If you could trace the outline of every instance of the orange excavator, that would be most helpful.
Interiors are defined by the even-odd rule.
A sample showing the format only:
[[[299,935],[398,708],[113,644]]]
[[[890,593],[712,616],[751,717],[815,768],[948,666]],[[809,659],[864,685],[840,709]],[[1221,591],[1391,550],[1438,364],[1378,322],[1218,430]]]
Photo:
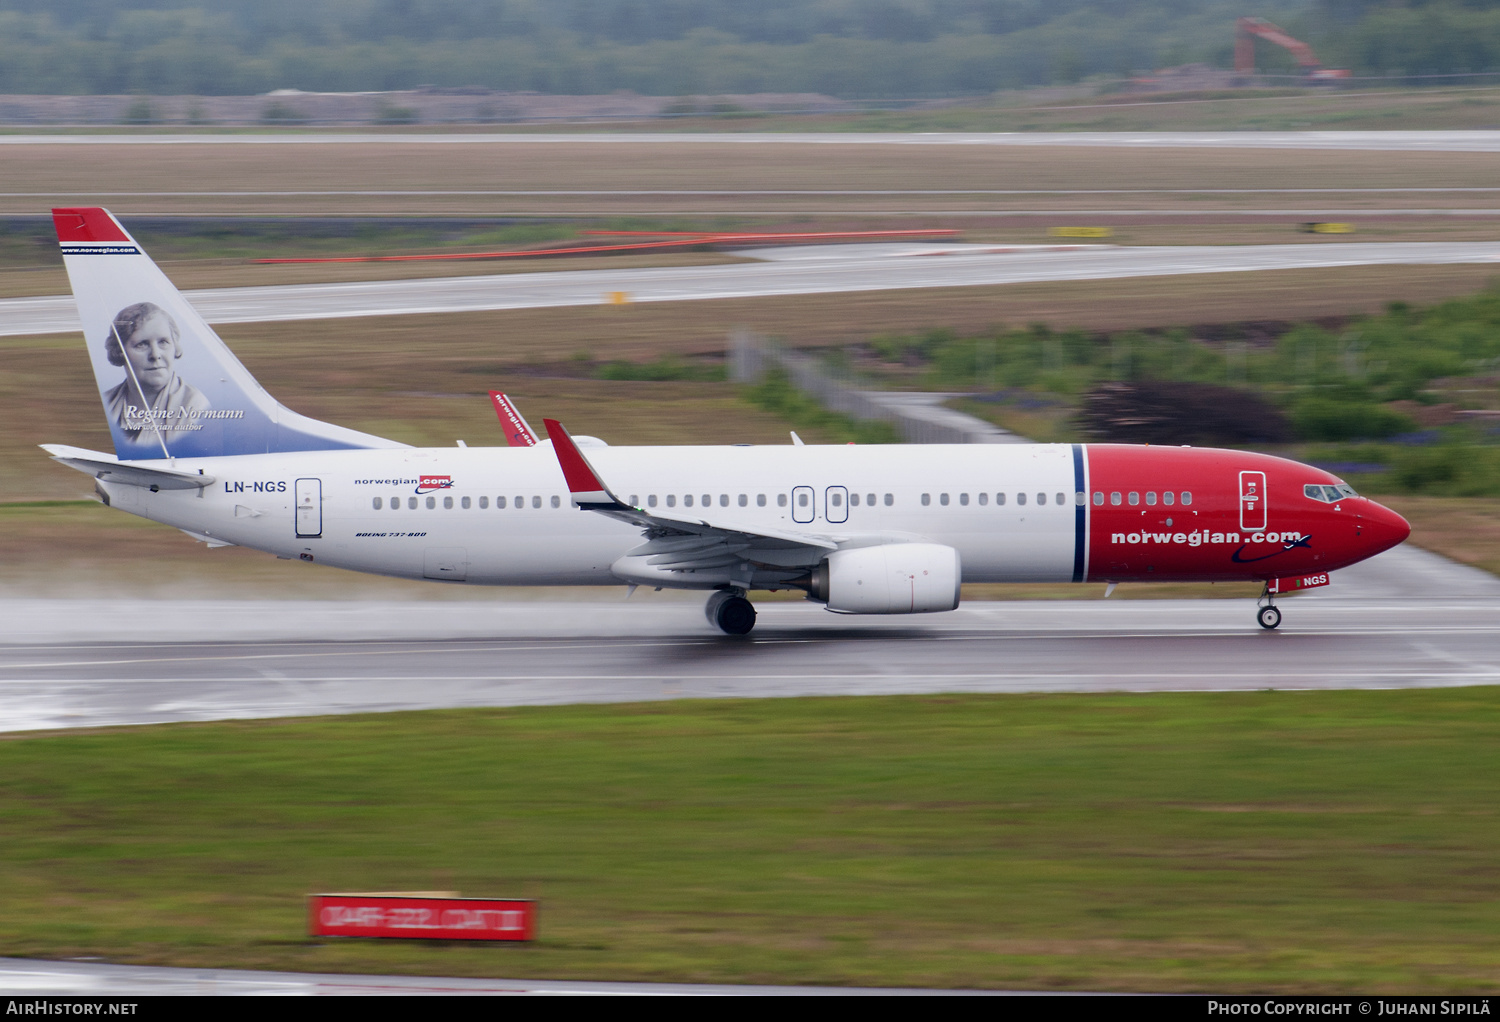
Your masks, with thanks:
[[[1235,69],[1238,74],[1253,74],[1255,70],[1254,39],[1258,37],[1281,46],[1291,52],[1307,78],[1317,82],[1331,81],[1350,77],[1350,70],[1324,68],[1309,46],[1289,35],[1282,29],[1265,19],[1256,17],[1239,17],[1236,22],[1235,51]]]

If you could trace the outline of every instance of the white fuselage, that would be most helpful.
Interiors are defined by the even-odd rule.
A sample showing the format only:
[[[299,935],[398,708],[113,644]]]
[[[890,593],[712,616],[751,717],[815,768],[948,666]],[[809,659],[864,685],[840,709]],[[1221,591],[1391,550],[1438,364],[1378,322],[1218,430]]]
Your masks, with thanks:
[[[644,541],[641,528],[574,507],[550,442],[531,448],[462,448],[326,451],[176,460],[175,469],[214,477],[203,489],[151,491],[122,483],[101,483],[113,506],[217,541],[368,573],[484,585],[620,585],[610,565]],[[717,526],[793,530],[829,537],[929,541],[958,549],[964,582],[1069,581],[1075,575],[1075,489],[1075,454],[1069,445],[586,447],[589,461],[622,501],[668,515],[703,518]]]

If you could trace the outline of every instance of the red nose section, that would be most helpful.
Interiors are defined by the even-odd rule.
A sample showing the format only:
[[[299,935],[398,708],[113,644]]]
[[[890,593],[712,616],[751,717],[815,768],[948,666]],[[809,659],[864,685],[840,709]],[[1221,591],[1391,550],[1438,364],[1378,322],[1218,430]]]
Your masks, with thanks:
[[[1410,524],[1399,514],[1373,501],[1368,501],[1362,516],[1364,520],[1364,538],[1370,547],[1368,557],[1396,546],[1403,542],[1410,536],[1411,530]]]

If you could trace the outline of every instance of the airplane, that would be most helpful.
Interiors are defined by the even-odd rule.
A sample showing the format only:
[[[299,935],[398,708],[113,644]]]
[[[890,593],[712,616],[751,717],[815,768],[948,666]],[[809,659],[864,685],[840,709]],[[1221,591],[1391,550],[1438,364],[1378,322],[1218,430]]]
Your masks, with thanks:
[[[179,529],[212,546],[237,546],[362,572],[464,585],[620,585],[705,591],[708,621],[729,635],[747,635],[756,624],[753,591],[798,590],[833,613],[894,615],[954,610],[964,583],[1045,582],[1129,583],[1262,581],[1256,621],[1269,630],[1282,622],[1275,596],[1328,583],[1328,574],[1396,546],[1411,533],[1407,521],[1322,469],[1265,454],[1220,449],[1083,443],[1019,445],[767,445],[617,447],[545,420],[547,439],[540,441],[508,399],[491,395],[507,436],[507,447],[418,448],[299,415],[269,395],[114,217],[103,208],[58,208],[52,213],[114,445],[114,453],[42,444],[54,459],[91,476],[102,503]]]

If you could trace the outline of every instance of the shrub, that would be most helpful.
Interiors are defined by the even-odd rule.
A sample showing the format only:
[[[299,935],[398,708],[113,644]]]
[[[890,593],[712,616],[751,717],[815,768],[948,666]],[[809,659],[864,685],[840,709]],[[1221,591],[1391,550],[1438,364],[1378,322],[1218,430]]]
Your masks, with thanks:
[[[1415,423],[1405,415],[1377,404],[1312,395],[1299,399],[1293,406],[1290,418],[1299,439],[1315,441],[1340,441],[1384,438],[1415,429]]]

